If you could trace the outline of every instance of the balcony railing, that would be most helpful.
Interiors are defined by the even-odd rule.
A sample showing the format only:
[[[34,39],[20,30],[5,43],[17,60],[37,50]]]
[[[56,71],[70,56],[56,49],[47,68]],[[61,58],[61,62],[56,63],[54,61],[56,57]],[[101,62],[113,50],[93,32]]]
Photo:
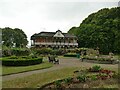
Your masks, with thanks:
[[[35,45],[71,45],[78,46],[78,43],[66,43],[54,42],[35,42]]]

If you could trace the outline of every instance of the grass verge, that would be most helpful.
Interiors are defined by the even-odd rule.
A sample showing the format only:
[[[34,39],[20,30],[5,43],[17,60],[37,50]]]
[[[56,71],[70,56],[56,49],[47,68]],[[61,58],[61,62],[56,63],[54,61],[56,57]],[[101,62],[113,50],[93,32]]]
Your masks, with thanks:
[[[54,81],[58,79],[62,79],[73,75],[73,71],[76,70],[80,69],[77,67],[73,67],[71,68],[66,68],[58,70],[56,70],[48,72],[38,74],[34,74],[23,78],[19,78],[7,81],[3,81],[2,86],[3,84],[3,88],[34,88],[39,87],[47,83]]]
[[[44,62],[42,63],[37,65],[25,66],[12,67],[4,66],[2,68],[2,73],[3,77],[5,75],[13,74],[17,73],[30,71],[43,69],[52,67],[53,65],[53,64],[48,62]]]

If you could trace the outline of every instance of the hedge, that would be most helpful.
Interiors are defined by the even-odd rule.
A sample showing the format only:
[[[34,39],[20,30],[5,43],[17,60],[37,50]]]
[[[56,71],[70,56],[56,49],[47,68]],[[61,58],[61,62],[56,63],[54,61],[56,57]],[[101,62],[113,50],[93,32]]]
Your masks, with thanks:
[[[33,51],[38,55],[42,55],[40,54],[46,55],[50,54],[51,55],[61,55],[65,54],[65,50],[63,49],[57,49],[45,48],[41,48],[39,49],[33,49]]]
[[[30,54],[30,50],[26,48],[3,48],[2,51],[2,57],[11,56],[11,55],[22,56],[28,56]]]
[[[64,57],[77,57],[77,54],[65,54]]]
[[[11,52],[12,55],[21,56],[28,56],[30,54],[30,50],[28,49],[12,49]]]
[[[22,58],[24,59],[17,58],[19,59],[13,59],[5,58],[3,59],[2,60],[2,65],[7,66],[26,66],[38,64],[42,63],[42,60],[44,59],[40,58],[32,58],[28,59]]]

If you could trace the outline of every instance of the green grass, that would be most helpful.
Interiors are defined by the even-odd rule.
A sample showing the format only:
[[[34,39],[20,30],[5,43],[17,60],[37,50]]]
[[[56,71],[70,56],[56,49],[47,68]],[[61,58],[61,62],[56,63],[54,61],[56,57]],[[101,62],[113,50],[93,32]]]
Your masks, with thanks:
[[[7,66],[3,66],[2,69],[2,75],[10,74],[22,72],[30,71],[35,70],[36,70],[40,69],[38,70],[42,69],[49,68],[53,66],[53,64],[45,61],[43,63],[35,65],[27,66],[21,66],[15,67],[9,66],[11,67]]]
[[[34,88],[39,87],[45,84],[56,80],[65,78],[71,76],[73,76],[73,72],[74,70],[78,70],[78,67],[73,67],[71,68],[66,68],[58,70],[56,70],[48,72],[38,74],[34,74],[23,78],[18,78],[13,80],[5,81],[2,83],[4,89],[5,88]]]
[[[73,72],[77,70],[81,70],[82,68],[82,70],[86,68],[82,67],[69,67],[71,68],[66,68],[55,70],[42,73],[36,74],[35,74],[28,76],[20,78],[16,78],[12,80],[6,81],[4,81],[2,82],[3,88],[34,88],[41,87],[43,85],[57,80],[62,79],[69,77],[72,77],[74,75],[75,77],[75,74]]]

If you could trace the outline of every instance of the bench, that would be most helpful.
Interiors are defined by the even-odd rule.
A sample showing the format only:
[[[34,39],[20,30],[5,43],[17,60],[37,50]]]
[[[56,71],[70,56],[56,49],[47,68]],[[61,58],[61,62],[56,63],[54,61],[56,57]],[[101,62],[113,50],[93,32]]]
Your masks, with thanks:
[[[56,59],[55,56],[48,56],[49,63],[50,62],[55,64],[59,64],[59,59]]]

